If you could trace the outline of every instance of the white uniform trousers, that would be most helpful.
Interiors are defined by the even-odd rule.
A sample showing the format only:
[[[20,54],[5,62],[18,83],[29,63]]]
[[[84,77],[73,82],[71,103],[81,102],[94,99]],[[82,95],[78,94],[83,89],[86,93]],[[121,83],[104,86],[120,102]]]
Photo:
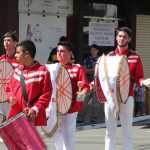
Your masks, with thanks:
[[[121,125],[122,132],[122,136],[123,150],[133,150],[133,144],[132,129],[133,117],[134,99],[132,96],[129,96],[126,104],[120,104],[120,111],[121,111],[119,116]],[[115,150],[116,139],[116,135],[117,121],[113,114],[111,109],[108,103],[106,101],[104,110],[105,112],[105,119],[106,127],[105,144],[105,150]]]
[[[3,102],[5,103],[0,103],[0,113],[5,115],[8,116],[10,109],[11,105],[7,102]]]
[[[55,134],[54,135],[54,140],[55,146],[57,150],[72,150],[74,149],[75,137],[76,123],[77,115],[78,113],[76,112],[74,113],[69,113],[65,115],[61,116],[58,116],[58,128]]]

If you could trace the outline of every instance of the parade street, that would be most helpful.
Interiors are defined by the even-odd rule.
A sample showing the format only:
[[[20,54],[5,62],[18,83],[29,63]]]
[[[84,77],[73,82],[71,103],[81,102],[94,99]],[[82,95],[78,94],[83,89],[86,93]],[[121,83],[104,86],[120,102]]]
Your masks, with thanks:
[[[97,124],[99,125],[91,126],[92,125],[84,126],[77,126],[77,130],[75,140],[75,150],[104,150],[104,146],[105,128],[105,124]],[[148,116],[134,118],[133,132],[134,136],[134,150],[150,150],[150,115],[146,115]],[[121,150],[121,128],[119,124],[118,123],[117,135],[117,139],[116,150]],[[46,143],[48,146],[48,150],[55,150],[54,144],[52,139],[45,139]],[[5,147],[3,142],[1,140],[0,145],[0,150],[6,150],[6,147]],[[146,119],[141,119],[141,118],[145,118]],[[140,121],[141,120],[143,121]]]

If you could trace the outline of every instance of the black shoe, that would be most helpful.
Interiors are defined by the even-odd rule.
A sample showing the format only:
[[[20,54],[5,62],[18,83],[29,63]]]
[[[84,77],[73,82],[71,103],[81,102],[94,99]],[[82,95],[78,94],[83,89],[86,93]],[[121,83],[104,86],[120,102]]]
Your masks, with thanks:
[[[95,120],[91,120],[90,124],[93,126],[97,123],[96,122]]]

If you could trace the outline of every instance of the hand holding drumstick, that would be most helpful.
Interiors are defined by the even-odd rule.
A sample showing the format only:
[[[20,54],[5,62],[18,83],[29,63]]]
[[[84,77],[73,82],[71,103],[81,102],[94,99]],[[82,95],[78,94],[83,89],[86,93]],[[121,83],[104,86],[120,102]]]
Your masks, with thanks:
[[[17,101],[16,98],[17,97],[12,96],[9,98],[9,102],[11,105],[15,105]]]
[[[88,93],[84,90],[82,90],[82,81],[78,81],[78,87],[79,89],[77,93],[77,101],[81,102],[84,101],[85,97],[86,97],[86,93]]]

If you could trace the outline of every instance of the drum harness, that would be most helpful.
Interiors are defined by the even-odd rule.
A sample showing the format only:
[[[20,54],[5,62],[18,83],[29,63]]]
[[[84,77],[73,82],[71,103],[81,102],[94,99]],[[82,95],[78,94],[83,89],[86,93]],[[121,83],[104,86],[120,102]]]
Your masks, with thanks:
[[[28,101],[28,97],[27,93],[24,79],[23,70],[21,70],[20,78],[21,86],[22,91],[25,103],[27,104],[27,109],[30,105],[31,106],[35,103],[33,102],[37,102],[36,101],[39,96],[37,96],[29,102]]]

